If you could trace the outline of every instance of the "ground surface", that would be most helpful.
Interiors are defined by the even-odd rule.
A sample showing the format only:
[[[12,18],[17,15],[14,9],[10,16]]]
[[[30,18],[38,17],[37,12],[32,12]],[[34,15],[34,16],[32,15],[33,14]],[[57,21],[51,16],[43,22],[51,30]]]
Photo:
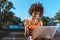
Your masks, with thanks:
[[[24,32],[12,32],[8,33],[7,31],[7,33],[4,37],[3,36],[0,40],[26,40],[26,38],[24,36]],[[60,32],[57,32],[55,35],[54,40],[60,40]],[[1,34],[4,35],[2,31],[0,31],[0,36]]]

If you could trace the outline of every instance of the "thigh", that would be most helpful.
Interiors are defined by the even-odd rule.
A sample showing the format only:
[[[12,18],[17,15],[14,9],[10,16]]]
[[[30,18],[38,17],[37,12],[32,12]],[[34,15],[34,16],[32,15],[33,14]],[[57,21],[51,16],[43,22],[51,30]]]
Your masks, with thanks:
[[[42,40],[53,40],[55,39],[51,39],[45,38]]]
[[[53,40],[55,39],[51,39],[43,38],[37,38],[33,40]]]
[[[35,38],[37,39],[33,39],[36,40],[42,40],[42,38]]]

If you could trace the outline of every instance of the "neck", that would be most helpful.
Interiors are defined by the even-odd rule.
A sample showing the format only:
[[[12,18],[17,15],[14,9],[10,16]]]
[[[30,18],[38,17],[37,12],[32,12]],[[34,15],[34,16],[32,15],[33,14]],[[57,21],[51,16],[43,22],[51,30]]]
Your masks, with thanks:
[[[36,17],[32,17],[32,20],[36,19]]]

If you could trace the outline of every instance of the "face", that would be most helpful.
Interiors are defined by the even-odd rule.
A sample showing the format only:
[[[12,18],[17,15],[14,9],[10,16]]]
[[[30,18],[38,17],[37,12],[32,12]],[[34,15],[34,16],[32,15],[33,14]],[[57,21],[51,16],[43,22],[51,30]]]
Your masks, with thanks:
[[[32,17],[38,18],[40,13],[41,12],[33,12],[32,15]]]
[[[32,14],[32,17],[36,17],[36,15],[34,11]]]
[[[40,12],[36,12],[36,18],[38,18],[40,14]]]

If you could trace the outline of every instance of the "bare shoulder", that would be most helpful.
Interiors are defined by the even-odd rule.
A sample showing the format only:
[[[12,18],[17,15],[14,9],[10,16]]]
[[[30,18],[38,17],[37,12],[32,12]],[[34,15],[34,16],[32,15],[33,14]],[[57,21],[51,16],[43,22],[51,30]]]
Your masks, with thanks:
[[[39,21],[42,22],[42,20]]]
[[[24,25],[26,25],[30,23],[30,19],[25,19],[24,21]]]
[[[41,26],[43,26],[43,21],[41,19],[40,22]]]
[[[26,19],[23,21],[27,22],[31,20],[30,19]]]

